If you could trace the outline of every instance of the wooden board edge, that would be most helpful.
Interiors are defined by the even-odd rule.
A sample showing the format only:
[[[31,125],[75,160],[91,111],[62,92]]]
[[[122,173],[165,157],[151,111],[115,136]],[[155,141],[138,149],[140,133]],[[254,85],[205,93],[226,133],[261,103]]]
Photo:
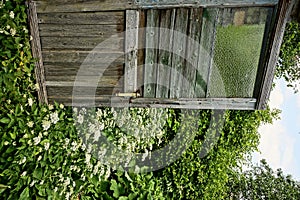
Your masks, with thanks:
[[[292,9],[293,5],[294,4],[296,0],[280,0],[280,1],[277,7],[276,18],[271,37],[271,41],[269,49],[269,58],[265,65],[264,69],[262,76],[262,82],[260,86],[258,95],[257,99],[258,99],[256,107],[257,110],[262,110],[266,108],[269,99],[274,78],[276,66],[280,51],[280,47],[283,40],[284,32],[287,21]]]
[[[30,0],[31,1],[26,1],[27,7],[28,20],[30,28],[30,35],[32,38],[31,43],[32,55],[35,60],[36,58],[35,67],[35,75],[36,81],[39,87],[38,91],[38,98],[40,103],[44,103],[48,104],[47,96],[47,92],[45,82],[44,69],[42,55],[42,50],[41,46],[39,33],[38,20],[35,2]]]

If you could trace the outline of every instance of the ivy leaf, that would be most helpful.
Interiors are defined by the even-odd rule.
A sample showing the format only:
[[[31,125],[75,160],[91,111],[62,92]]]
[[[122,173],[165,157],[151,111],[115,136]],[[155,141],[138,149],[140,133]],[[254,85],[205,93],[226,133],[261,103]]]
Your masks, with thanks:
[[[40,180],[42,178],[43,174],[43,172],[41,168],[37,168],[39,169],[35,169],[33,173],[33,177]]]
[[[0,121],[1,123],[8,124],[10,121],[10,119],[8,118],[2,118]]]
[[[113,197],[117,198],[122,194],[124,194],[124,189],[121,185],[116,182],[117,181],[113,179],[112,181],[111,179],[111,185],[110,190],[114,191],[113,192]]]
[[[22,192],[20,196],[19,200],[25,200],[30,199],[29,196],[30,198],[29,193],[29,189],[27,186]]]

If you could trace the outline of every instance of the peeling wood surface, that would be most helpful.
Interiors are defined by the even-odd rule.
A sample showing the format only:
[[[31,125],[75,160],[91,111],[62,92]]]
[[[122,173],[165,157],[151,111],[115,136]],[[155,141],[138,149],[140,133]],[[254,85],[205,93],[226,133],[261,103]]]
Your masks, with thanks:
[[[45,83],[45,79],[44,74],[45,74],[44,70],[42,54],[42,49],[41,47],[39,34],[38,27],[38,21],[36,9],[36,6],[34,2],[29,2],[28,5],[28,16],[30,29],[30,33],[33,39],[31,42],[31,45],[33,58],[38,59],[35,63],[35,75],[38,86],[39,84],[38,96],[40,103],[48,103],[47,93]]]
[[[38,13],[58,13],[64,12],[68,13],[77,12],[85,12],[106,11],[117,11],[136,8],[137,6],[133,4],[133,0],[100,0],[102,1],[96,0],[83,1],[81,0],[50,0],[52,1],[46,0],[40,0],[36,1],[37,5],[37,9]]]

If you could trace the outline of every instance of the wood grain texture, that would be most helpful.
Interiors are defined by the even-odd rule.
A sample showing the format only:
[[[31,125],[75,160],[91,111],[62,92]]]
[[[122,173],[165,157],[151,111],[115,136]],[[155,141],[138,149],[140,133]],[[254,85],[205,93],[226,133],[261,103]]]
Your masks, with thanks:
[[[109,12],[96,12],[80,13],[82,12],[76,13],[44,13],[39,13],[38,16],[38,21],[40,25],[43,24],[50,24],[77,25],[81,24],[88,25],[124,25],[124,12],[122,11],[113,11]]]
[[[270,58],[269,59],[266,64],[262,71],[258,73],[262,73],[261,82],[257,79],[255,87],[259,88],[255,95],[259,94],[258,95],[258,101],[255,109],[265,109],[267,105],[267,102],[269,98],[274,77],[276,62],[277,62],[280,50],[280,46],[282,42],[285,28],[287,20],[290,15],[293,6],[295,2],[294,0],[284,1],[286,0],[280,0],[278,7],[276,7],[277,10],[275,19],[275,23],[273,24],[273,28],[271,32],[270,39],[269,47],[268,52],[270,53],[266,56]]]
[[[97,87],[96,90],[94,88],[88,87],[82,87],[76,86],[78,87],[68,86],[48,86],[47,88],[48,96],[53,98],[54,99],[59,99],[59,97],[64,97],[71,96],[74,94],[73,93],[77,95],[81,93],[82,97],[90,97],[97,96],[114,95],[114,94],[117,90],[121,90],[123,88],[111,87]]]
[[[217,10],[209,8],[205,12],[209,13],[210,17],[206,16],[205,15],[202,19],[202,29],[201,34],[200,45],[198,65],[196,77],[195,93],[197,97],[205,97],[207,92],[208,85],[209,70],[211,66],[212,56],[213,51],[214,38],[215,36],[213,32],[214,32],[216,24],[215,18]]]
[[[124,31],[124,26],[122,25],[74,25],[62,24],[40,24],[39,26],[40,36],[43,37],[47,36],[50,37],[88,37],[107,38],[113,35],[117,36],[122,37],[122,35],[117,33],[120,33]]]
[[[137,52],[138,54],[138,46],[139,16],[139,12],[136,10],[127,10],[126,13],[126,18],[125,49],[125,55],[124,86],[124,90],[126,93],[135,92],[137,89],[137,75],[138,57]]]
[[[133,0],[91,0],[87,1],[77,0],[50,0],[52,1],[46,0],[36,0],[37,8],[38,13],[49,13],[66,12],[70,13],[75,12],[85,12],[106,11],[117,11],[136,8],[137,6],[133,5]]]
[[[157,58],[158,50],[159,28],[158,30],[159,24],[159,11],[157,10],[148,10],[147,12],[146,39],[145,61],[144,72],[144,97],[155,97],[156,84],[157,78]],[[150,48],[153,47],[155,48]]]
[[[163,10],[161,11],[160,22],[160,27],[162,28],[160,31],[159,43],[158,62],[157,82],[156,93],[156,97],[159,98],[169,98],[170,78],[172,63],[172,59],[173,37],[173,31],[175,24],[175,20],[176,10],[174,9],[169,9],[167,10]]]
[[[135,4],[139,6],[141,8],[166,8],[187,7],[210,7],[231,6],[229,7],[238,6],[270,6],[278,4],[278,0],[184,0],[186,1],[178,0],[154,0],[156,1],[150,0],[135,0]]]
[[[183,70],[183,75],[186,80],[182,84],[182,97],[190,98],[193,97],[201,96],[201,94],[196,94],[195,91],[195,86],[198,64],[200,48],[201,31],[202,25],[202,18],[203,10],[202,8],[198,8],[196,9],[191,9],[191,11],[189,21],[188,40],[187,47],[186,60],[187,58],[186,67],[184,71]]]
[[[174,37],[172,62],[172,66],[170,84],[170,93],[169,97],[172,98],[177,98],[181,97],[183,88],[181,88],[183,79],[183,72],[185,69],[186,65],[185,58],[187,42],[187,37],[186,37],[188,25],[188,9],[183,8],[179,8],[176,13],[176,17],[174,29],[175,33],[174,32]]]
[[[104,37],[105,36],[100,36],[96,37],[41,37],[41,41],[42,49],[45,50],[83,50],[90,51],[94,49],[98,51],[108,51],[106,52],[115,51],[123,51],[124,45],[124,40],[122,37],[118,37],[110,38],[108,41],[108,36]],[[103,45],[102,46],[103,42],[107,43]]]
[[[43,58],[45,63],[77,63],[82,64],[84,61],[84,64],[89,64],[90,66],[101,65],[108,65],[108,66],[113,63],[124,63],[124,54],[125,53],[116,51],[114,52],[104,52],[82,51],[73,51],[65,50],[63,51],[44,51],[42,52]]]
[[[38,21],[35,2],[31,2],[28,2],[28,18],[30,29],[30,33],[33,39],[32,38],[31,44],[33,59],[34,57],[37,61],[35,63],[35,75],[37,83],[39,87],[38,92],[38,98],[40,103],[48,103],[47,97],[47,93],[45,84],[44,69],[43,63],[42,52],[38,28]]]

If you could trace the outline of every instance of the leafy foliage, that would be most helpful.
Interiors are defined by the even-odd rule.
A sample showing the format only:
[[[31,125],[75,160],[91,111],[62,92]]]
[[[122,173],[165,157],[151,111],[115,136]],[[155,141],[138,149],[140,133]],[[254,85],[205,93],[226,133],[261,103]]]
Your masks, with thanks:
[[[76,111],[57,103],[53,105],[39,105],[36,96],[36,92],[39,88],[35,85],[33,59],[30,52],[30,38],[27,25],[26,7],[23,0],[7,1],[0,1],[0,14],[1,18],[0,31],[0,68],[0,163],[0,199],[129,199],[221,199],[226,198],[227,185],[230,169],[237,167],[246,159],[250,152],[257,148],[259,137],[257,128],[261,122],[271,122],[276,115],[274,111],[226,111],[224,115],[217,117],[212,111],[206,110],[200,111],[200,118],[188,118],[187,123],[181,123],[189,116],[177,110],[171,109],[167,112],[153,111],[153,115],[162,114],[157,119],[166,119],[162,122],[153,118],[151,109],[132,109],[127,113],[123,113],[118,117],[127,116],[132,122],[114,125],[114,111],[110,109],[97,109],[98,115],[95,119],[89,117],[89,111],[82,109]],[[131,170],[127,172],[116,167],[111,167],[90,154],[94,143],[85,143],[90,139],[96,143],[99,131],[114,144],[121,144],[120,149],[135,153],[142,153],[148,156],[147,151],[158,149],[165,145],[169,144],[178,132],[181,126],[183,134],[181,142],[175,144],[178,149],[184,149],[186,143],[192,140],[192,144],[176,162],[158,171],[138,174]],[[203,146],[203,140],[212,138],[219,133],[220,137],[215,146]],[[199,157],[199,153],[203,151],[212,149],[206,157]],[[141,131],[139,135],[125,134],[126,130],[130,132]],[[73,113],[77,111],[80,115],[74,118]],[[191,129],[195,123],[199,123],[196,129]],[[211,124],[213,117],[219,118]],[[138,166],[130,162],[133,168]],[[153,131],[157,126],[160,131]],[[171,157],[173,152],[166,155]],[[82,123],[85,119],[90,121]]]
[[[287,82],[287,86],[293,88],[295,92],[299,92],[297,88],[299,83],[300,77],[300,24],[296,22],[289,22],[286,27],[282,45],[281,46],[279,59],[276,70],[276,74],[275,74],[277,78],[283,78]]]
[[[285,176],[280,168],[276,170],[278,171],[273,171],[270,167],[265,160],[261,160],[260,165],[254,166],[249,170],[243,173],[233,173],[230,180],[228,184],[231,189],[230,193],[232,199],[283,199],[296,200],[300,198],[300,183],[292,179],[291,175]]]

